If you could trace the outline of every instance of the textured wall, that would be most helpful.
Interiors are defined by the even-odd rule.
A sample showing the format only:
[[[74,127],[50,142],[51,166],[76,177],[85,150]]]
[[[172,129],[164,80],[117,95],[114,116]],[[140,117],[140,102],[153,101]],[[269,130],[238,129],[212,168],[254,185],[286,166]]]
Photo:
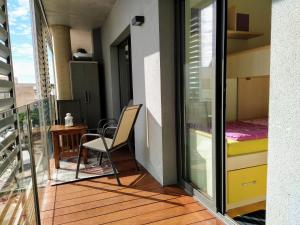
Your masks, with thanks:
[[[132,60],[133,94],[135,103],[141,103],[144,105],[139,116],[135,129],[136,159],[162,184],[169,184],[177,182],[176,164],[175,131],[175,115],[174,74],[173,45],[174,35],[173,0],[121,0],[117,1],[102,27],[102,43],[106,82],[107,110],[108,115],[117,117],[119,113],[118,94],[118,76],[116,55],[116,45],[130,30],[132,50]],[[138,15],[145,15],[145,23],[141,26],[130,26],[131,18]]]
[[[66,26],[60,25],[51,25],[51,31],[53,39],[54,59],[54,63],[56,78],[56,82],[57,100],[70,100],[72,97],[71,88],[70,73],[69,62],[71,59],[71,49],[70,32],[70,28]]]
[[[271,60],[270,103],[269,155],[268,164],[268,179],[267,202],[267,225],[296,225],[300,224],[300,130],[300,32],[300,0],[272,0]]]

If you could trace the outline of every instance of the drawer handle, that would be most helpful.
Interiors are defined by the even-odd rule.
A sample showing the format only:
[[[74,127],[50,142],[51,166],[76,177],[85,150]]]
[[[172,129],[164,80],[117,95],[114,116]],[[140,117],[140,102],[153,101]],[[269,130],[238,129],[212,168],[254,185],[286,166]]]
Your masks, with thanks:
[[[255,185],[256,184],[256,180],[254,180],[250,182],[245,182],[240,185],[244,186]]]

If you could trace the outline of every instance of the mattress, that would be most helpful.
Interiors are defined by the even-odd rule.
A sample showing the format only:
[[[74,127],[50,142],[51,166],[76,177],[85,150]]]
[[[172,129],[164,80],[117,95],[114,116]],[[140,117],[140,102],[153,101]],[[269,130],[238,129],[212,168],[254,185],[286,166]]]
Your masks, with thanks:
[[[226,123],[226,131],[227,153],[228,156],[235,156],[239,155],[255,153],[265,151],[267,151],[268,145],[268,128],[266,119],[257,119],[253,120],[233,122]]]
[[[255,153],[267,151],[268,147],[268,132],[267,119],[255,119],[253,120],[230,122],[226,123],[226,138],[227,156],[234,156]],[[211,138],[211,131],[207,129],[204,129],[199,125],[195,123],[188,123],[187,126],[188,128],[196,130],[201,133],[201,135],[207,136]]]
[[[228,122],[226,125],[226,138],[233,140],[240,141],[251,140],[267,138],[268,134],[268,126],[259,124],[245,122],[243,121],[238,121],[236,122]]]

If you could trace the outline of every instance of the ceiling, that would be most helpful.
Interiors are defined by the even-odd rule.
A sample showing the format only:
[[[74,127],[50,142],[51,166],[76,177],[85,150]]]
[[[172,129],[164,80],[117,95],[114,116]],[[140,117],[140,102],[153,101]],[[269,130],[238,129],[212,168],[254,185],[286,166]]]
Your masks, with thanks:
[[[103,23],[106,17],[112,8],[116,0],[42,0],[49,25],[56,25],[58,24],[63,25],[67,25],[75,29],[86,29],[86,30],[95,28],[100,27]]]

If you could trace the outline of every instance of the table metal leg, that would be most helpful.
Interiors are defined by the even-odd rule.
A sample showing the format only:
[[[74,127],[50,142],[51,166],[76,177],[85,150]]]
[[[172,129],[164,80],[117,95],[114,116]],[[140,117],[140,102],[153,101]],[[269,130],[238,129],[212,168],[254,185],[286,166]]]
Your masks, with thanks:
[[[59,157],[59,135],[55,134],[52,135],[53,140],[54,150],[54,154],[55,168],[58,169],[60,168]]]

